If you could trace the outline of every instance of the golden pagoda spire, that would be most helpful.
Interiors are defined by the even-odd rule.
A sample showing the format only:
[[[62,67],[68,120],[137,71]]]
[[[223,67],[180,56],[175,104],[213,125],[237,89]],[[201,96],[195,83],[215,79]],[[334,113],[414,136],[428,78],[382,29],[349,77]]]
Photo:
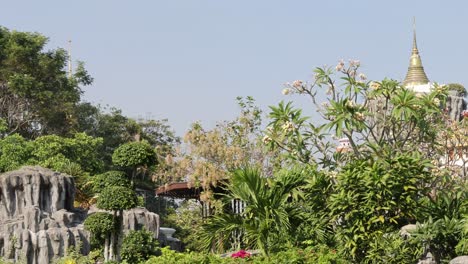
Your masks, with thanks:
[[[412,54],[410,58],[410,62],[406,76],[403,82],[403,86],[411,86],[428,84],[429,80],[425,74],[421,59],[419,53],[417,46],[416,37],[416,33],[415,18],[413,21],[413,43]]]

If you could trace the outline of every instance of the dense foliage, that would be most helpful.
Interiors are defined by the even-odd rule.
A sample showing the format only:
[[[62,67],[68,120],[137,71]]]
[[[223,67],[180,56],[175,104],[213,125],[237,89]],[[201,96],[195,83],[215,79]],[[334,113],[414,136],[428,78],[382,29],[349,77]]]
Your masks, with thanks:
[[[120,145],[114,152],[112,156],[112,160],[115,165],[125,170],[130,170],[132,177],[131,176],[132,182],[136,176],[139,168],[146,172],[148,167],[153,165],[156,163],[157,159],[156,153],[153,147],[152,147],[146,142],[131,142]],[[141,175],[145,173],[140,172]]]
[[[92,80],[80,62],[73,75],[69,75],[65,70],[68,58],[67,53],[62,49],[43,51],[47,42],[47,38],[37,33],[11,31],[0,26],[0,118],[6,122],[7,134],[18,133],[29,138],[39,135],[48,134],[66,135],[76,131],[78,121],[75,117],[82,93],[81,86],[91,84]]]
[[[287,84],[282,93],[308,97],[316,111],[311,119],[291,102],[282,102],[270,108],[269,123],[263,132],[261,112],[251,97],[237,99],[241,112],[237,119],[220,123],[210,130],[196,122],[185,135],[183,148],[175,147],[180,141],[165,120],[136,120],[126,117],[117,108],[106,109],[81,101],[82,87],[93,82],[81,62],[72,74],[65,70],[69,55],[62,49],[44,51],[48,39],[37,33],[17,32],[0,27],[0,172],[13,170],[25,165],[39,165],[75,176],[78,205],[86,209],[96,202],[98,208],[109,211],[90,214],[84,227],[92,233],[95,249],[90,256],[82,256],[73,250],[58,263],[93,263],[103,255],[106,261],[120,261],[120,256],[129,263],[300,263],[415,263],[430,252],[437,263],[445,263],[457,255],[468,254],[468,159],[466,154],[468,123],[466,111],[454,121],[449,118],[446,100],[450,94],[465,95],[466,89],[460,84],[434,85],[429,93],[417,93],[394,80],[370,81],[360,71],[359,61],[341,62],[334,68],[316,68],[312,82],[298,80]],[[161,256],[154,235],[146,231],[131,232],[123,239],[122,226],[123,211],[139,205],[134,188],[139,184],[152,191],[155,186],[147,180],[156,180],[160,185],[174,181],[188,181],[191,187],[202,187],[199,202],[170,203],[163,223],[176,228],[180,237],[191,252],[178,253],[163,247]],[[207,251],[236,252],[243,249],[259,251],[242,259],[218,256]],[[213,215],[203,220],[200,213],[201,205]],[[413,228],[407,232],[400,229],[405,226]],[[336,147],[337,139],[346,144]]]
[[[158,246],[159,244],[153,233],[145,230],[140,230],[138,231],[131,231],[123,238],[121,253],[122,259],[128,263],[140,263],[146,260],[152,256],[161,255]]]

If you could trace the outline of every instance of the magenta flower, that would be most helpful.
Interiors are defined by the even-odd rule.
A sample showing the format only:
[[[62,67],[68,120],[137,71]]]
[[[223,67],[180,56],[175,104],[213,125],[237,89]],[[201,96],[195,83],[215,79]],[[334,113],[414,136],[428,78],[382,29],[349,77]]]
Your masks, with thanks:
[[[237,252],[232,254],[231,257],[234,258],[247,258],[251,256],[252,255],[248,252],[244,250],[240,250]]]

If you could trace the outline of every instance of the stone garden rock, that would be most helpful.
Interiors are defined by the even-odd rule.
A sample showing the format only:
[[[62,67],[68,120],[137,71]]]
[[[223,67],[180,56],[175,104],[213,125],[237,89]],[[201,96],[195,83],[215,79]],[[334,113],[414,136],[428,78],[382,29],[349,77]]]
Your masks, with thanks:
[[[30,264],[40,264],[49,263],[54,259],[65,255],[68,249],[72,246],[80,245],[81,253],[86,254],[90,251],[89,241],[90,235],[84,228],[83,224],[88,212],[74,208],[75,187],[73,177],[39,167],[24,167],[19,170],[5,173],[0,176],[0,257],[9,260],[20,260]],[[159,216],[141,207],[124,212],[124,231],[146,228],[158,237],[159,223]]]

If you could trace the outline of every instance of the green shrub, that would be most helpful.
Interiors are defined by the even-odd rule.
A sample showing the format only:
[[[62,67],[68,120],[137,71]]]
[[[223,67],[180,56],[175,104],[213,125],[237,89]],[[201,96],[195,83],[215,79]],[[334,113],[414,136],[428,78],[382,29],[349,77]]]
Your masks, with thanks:
[[[91,239],[92,245],[102,246],[106,237],[117,229],[116,224],[112,215],[106,212],[97,212],[92,214],[86,218],[84,222],[84,226],[86,230],[90,231],[92,235]]]
[[[74,247],[70,247],[67,252],[67,255],[62,258],[59,259],[53,263],[58,264],[94,264],[95,262],[87,256],[83,256],[79,251],[78,249]],[[79,245],[78,248],[80,247]]]
[[[394,264],[407,263],[417,263],[418,259],[423,253],[423,247],[417,245],[413,243],[408,239],[403,239],[398,231],[393,233],[389,233],[376,235],[370,243],[364,262],[367,263],[376,263],[374,264],[381,263]]]
[[[150,257],[160,255],[160,250],[158,246],[159,245],[158,240],[154,238],[154,234],[148,231],[144,230],[140,230],[136,231],[131,231],[127,234],[123,240],[122,244],[121,253],[122,260],[123,260],[129,263],[138,263],[142,262],[146,260]]]
[[[452,219],[445,217],[445,218],[434,221],[430,218],[422,224],[418,224],[416,230],[411,233],[411,239],[421,247],[426,247],[433,255],[437,263],[441,263],[443,261],[447,261],[457,256],[455,251],[456,247],[463,238],[463,220],[457,219]]]
[[[322,264],[330,264],[328,263],[342,264],[349,263],[349,261],[341,257],[336,251],[325,246],[317,246],[315,247],[309,247],[305,249],[293,248],[285,248],[283,251],[266,256],[253,256],[245,259],[226,257],[223,258],[217,255],[211,254],[191,252],[181,253],[173,251],[166,247],[162,249],[162,255],[157,257],[151,257],[145,264],[157,264],[161,263],[170,264],[226,264],[243,263],[266,264],[282,264],[286,263],[291,264],[303,264],[307,263]]]
[[[104,173],[103,173],[92,177],[92,188],[93,192],[98,193],[99,193],[104,189],[107,187],[116,186],[129,187],[131,186],[127,176],[124,172],[116,171],[109,171]]]

